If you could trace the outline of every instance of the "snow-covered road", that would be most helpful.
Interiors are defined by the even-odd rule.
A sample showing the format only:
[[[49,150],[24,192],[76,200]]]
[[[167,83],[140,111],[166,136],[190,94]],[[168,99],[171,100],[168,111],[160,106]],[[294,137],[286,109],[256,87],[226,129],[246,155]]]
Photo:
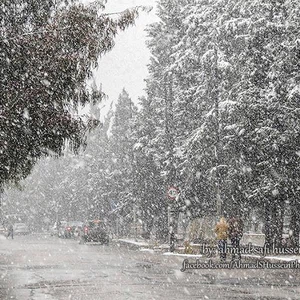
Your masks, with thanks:
[[[55,237],[40,235],[30,235],[7,240],[0,236],[0,264],[1,280],[0,299],[30,300],[45,299],[63,299],[100,300],[139,299],[231,299],[251,300],[258,299],[268,300],[283,299],[299,299],[300,291],[300,270],[196,270],[181,272],[183,257],[165,256],[160,253],[135,251],[113,245],[106,246],[94,245],[79,245],[77,241],[71,240],[62,240]]]

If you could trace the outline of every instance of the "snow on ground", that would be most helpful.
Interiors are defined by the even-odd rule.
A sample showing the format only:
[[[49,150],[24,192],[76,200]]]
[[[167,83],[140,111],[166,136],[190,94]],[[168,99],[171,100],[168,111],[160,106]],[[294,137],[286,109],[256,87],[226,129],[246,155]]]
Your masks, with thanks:
[[[141,241],[136,241],[128,239],[118,239],[119,242],[121,242],[135,245],[145,247],[149,246],[149,243],[148,243]]]
[[[203,255],[187,254],[183,254],[172,252],[166,252],[164,253],[163,254],[163,255],[172,256],[184,257],[199,258],[203,257]]]

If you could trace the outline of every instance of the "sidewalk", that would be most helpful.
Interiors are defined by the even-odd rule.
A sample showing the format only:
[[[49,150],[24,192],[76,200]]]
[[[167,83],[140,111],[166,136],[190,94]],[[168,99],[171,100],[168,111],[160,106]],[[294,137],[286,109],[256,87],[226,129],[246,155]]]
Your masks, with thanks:
[[[201,254],[197,254],[200,246],[199,244],[190,244],[191,248],[194,250],[194,254],[184,253],[184,247],[179,247],[175,249],[175,252],[169,252],[169,244],[158,244],[154,242],[150,242],[142,239],[135,239],[127,238],[125,239],[115,239],[114,242],[118,243],[122,246],[124,246],[130,249],[135,250],[152,253],[160,253],[163,255],[169,256],[188,257],[197,259],[198,258],[206,258],[208,256]],[[273,263],[280,262],[289,262],[297,260],[300,264],[300,255],[271,255],[263,256],[252,254],[242,254],[241,256],[247,260],[265,260],[269,261]]]
[[[183,253],[184,251],[184,247],[179,247],[174,251],[176,252],[169,252],[170,245],[166,244],[159,244],[156,242],[150,242],[145,240],[139,239],[132,239],[128,238],[126,239],[116,239],[112,241],[118,243],[122,246],[124,246],[128,248],[128,249],[135,250],[152,253],[161,253],[162,255],[169,256],[185,257],[196,258],[201,258],[204,256],[200,254],[187,254]]]
[[[142,239],[127,238],[124,238],[120,239],[113,239],[112,241],[133,250],[137,250],[144,251],[151,250],[155,252],[166,251],[169,249],[169,245],[165,244],[158,244],[157,242],[153,241],[149,241]]]
[[[131,248],[135,248],[140,249],[141,247],[150,248],[150,244],[143,240],[141,240],[135,239],[137,240],[131,239],[115,239],[117,240],[112,240],[117,242],[121,243],[119,244],[125,245]]]

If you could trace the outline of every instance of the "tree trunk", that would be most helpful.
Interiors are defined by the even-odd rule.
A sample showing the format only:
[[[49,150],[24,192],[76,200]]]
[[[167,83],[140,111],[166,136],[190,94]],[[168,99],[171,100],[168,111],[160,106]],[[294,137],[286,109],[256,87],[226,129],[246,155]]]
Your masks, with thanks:
[[[265,204],[265,246],[270,249],[274,247],[278,248],[282,246],[283,221],[284,203],[284,198],[281,194],[278,198],[269,198]]]
[[[272,237],[271,220],[271,205],[270,201],[267,201],[265,204],[265,227],[264,231],[265,235],[265,247],[269,249],[270,248],[272,247]]]
[[[299,244],[300,224],[300,215],[299,217],[300,204],[298,200],[296,199],[300,199],[296,196],[294,196],[294,198],[291,202],[291,219],[289,228],[290,228],[292,234],[291,237],[291,247],[297,248],[300,246]]]

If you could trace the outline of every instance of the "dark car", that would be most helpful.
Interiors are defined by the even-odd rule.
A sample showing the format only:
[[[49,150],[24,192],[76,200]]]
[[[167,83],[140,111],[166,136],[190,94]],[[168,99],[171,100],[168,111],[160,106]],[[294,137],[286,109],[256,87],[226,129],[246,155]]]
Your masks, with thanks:
[[[83,227],[80,238],[80,244],[89,242],[105,244],[107,245],[109,242],[109,237],[108,233],[107,228],[104,222],[100,220],[95,220],[91,221],[88,221]]]
[[[59,237],[66,238],[74,238],[78,236],[79,234],[79,232],[83,226],[83,222],[77,221],[70,221],[68,222],[61,222],[61,224],[59,228],[59,232],[58,233]]]
[[[80,234],[80,233],[82,230],[83,226],[83,222],[79,221],[71,221],[67,223],[67,227],[69,231],[68,231],[70,235],[70,237],[75,238],[77,238]]]

